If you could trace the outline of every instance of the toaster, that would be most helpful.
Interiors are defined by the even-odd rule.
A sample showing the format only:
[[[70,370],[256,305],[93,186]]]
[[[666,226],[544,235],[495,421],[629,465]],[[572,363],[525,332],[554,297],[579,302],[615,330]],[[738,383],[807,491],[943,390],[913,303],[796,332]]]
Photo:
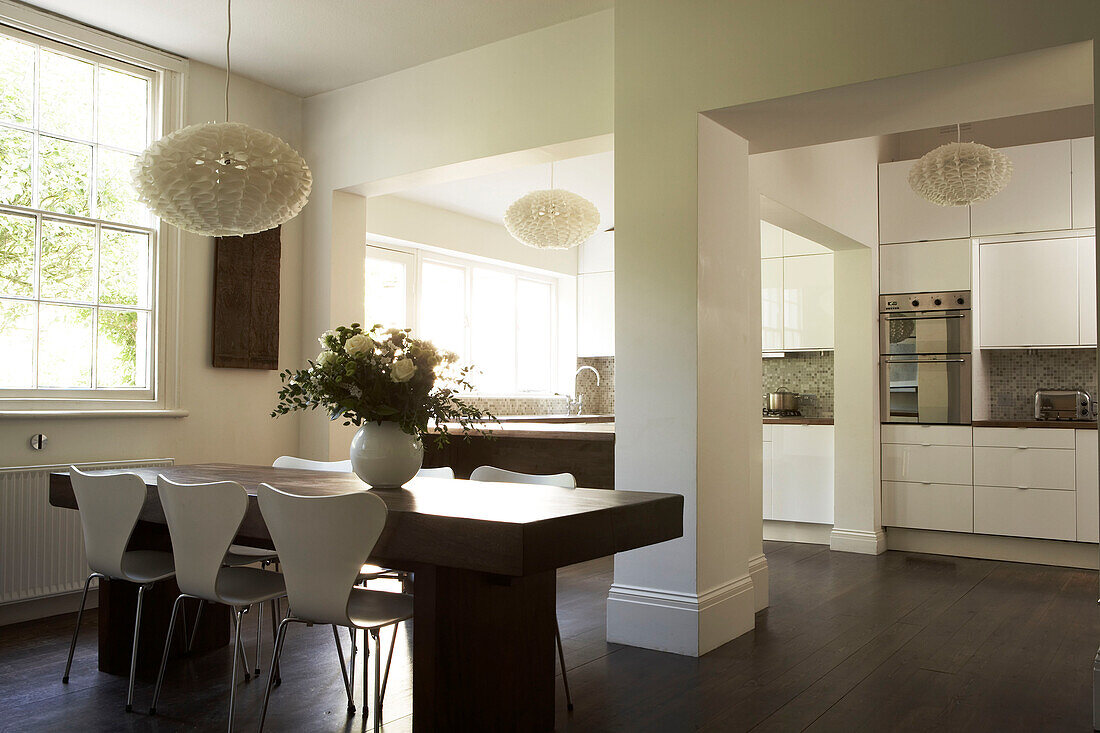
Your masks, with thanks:
[[[1039,420],[1089,420],[1096,419],[1095,403],[1087,392],[1082,390],[1054,390],[1038,389],[1034,395],[1034,419]]]

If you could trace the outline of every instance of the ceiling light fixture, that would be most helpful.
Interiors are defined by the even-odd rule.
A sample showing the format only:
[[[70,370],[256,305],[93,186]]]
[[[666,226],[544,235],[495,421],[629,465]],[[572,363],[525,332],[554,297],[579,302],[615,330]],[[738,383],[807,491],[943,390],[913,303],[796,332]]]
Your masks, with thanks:
[[[1002,191],[1010,180],[1013,168],[1012,163],[1003,152],[978,143],[961,141],[961,125],[957,125],[957,141],[942,145],[927,153],[912,165],[908,177],[909,185],[919,195],[930,202],[942,206],[964,206],[987,200]]]
[[[532,191],[513,202],[504,213],[504,223],[509,233],[522,244],[538,249],[570,249],[589,239],[597,230],[600,219],[599,211],[593,203],[575,193],[562,189],[555,189],[553,183],[553,163],[551,163],[550,189]]]
[[[295,217],[308,201],[312,185],[312,174],[304,159],[284,141],[272,134],[241,123],[229,122],[231,0],[227,0],[225,122],[209,122],[184,127],[152,143],[139,157],[131,172],[138,199],[161,219],[183,230],[206,236],[230,236],[250,234],[272,229]]]

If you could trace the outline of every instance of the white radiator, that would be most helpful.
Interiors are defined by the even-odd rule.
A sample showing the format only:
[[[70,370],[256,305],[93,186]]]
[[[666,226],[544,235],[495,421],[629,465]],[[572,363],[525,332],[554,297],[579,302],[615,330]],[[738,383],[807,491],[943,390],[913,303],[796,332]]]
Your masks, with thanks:
[[[22,601],[81,590],[89,572],[86,562],[82,532],[78,512],[70,509],[60,509],[49,504],[49,473],[68,469],[69,465],[51,466],[30,466],[0,469],[0,604]],[[146,459],[93,464],[77,463],[77,467],[88,470],[171,466],[172,459]]]

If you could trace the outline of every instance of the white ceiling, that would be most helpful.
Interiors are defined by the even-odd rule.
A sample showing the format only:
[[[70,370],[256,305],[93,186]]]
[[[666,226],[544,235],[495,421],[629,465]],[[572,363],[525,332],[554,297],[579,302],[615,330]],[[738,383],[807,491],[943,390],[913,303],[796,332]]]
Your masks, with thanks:
[[[233,9],[232,67],[242,75],[303,97],[347,86],[490,43],[613,7],[614,0],[234,0]],[[33,0],[28,3],[89,25],[198,61],[224,69],[227,0]]]
[[[501,224],[504,212],[513,201],[531,191],[550,188],[550,163],[544,163],[467,179],[423,186],[401,192],[394,195],[421,203]],[[583,196],[595,204],[601,215],[600,230],[612,227],[614,222],[614,152],[606,152],[561,160],[554,163],[554,187],[566,189]]]

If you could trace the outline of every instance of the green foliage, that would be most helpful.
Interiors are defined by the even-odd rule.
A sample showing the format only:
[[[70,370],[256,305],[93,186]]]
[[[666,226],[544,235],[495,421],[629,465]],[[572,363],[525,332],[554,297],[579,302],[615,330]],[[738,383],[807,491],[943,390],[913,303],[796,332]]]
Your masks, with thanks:
[[[296,371],[286,370],[280,375],[283,385],[278,394],[279,402],[271,414],[275,417],[297,410],[323,409],[334,420],[344,417],[346,425],[359,426],[366,422],[396,422],[405,433],[423,438],[433,434],[440,443],[446,442],[450,436],[444,423],[459,423],[464,434],[476,429],[473,422],[493,416],[461,400],[457,393],[473,389],[468,377],[472,367],[456,368],[457,355],[440,351],[430,342],[412,337],[407,329],[384,329],[379,323],[368,330],[356,323],[324,333],[319,339],[323,349],[308,368]]]

